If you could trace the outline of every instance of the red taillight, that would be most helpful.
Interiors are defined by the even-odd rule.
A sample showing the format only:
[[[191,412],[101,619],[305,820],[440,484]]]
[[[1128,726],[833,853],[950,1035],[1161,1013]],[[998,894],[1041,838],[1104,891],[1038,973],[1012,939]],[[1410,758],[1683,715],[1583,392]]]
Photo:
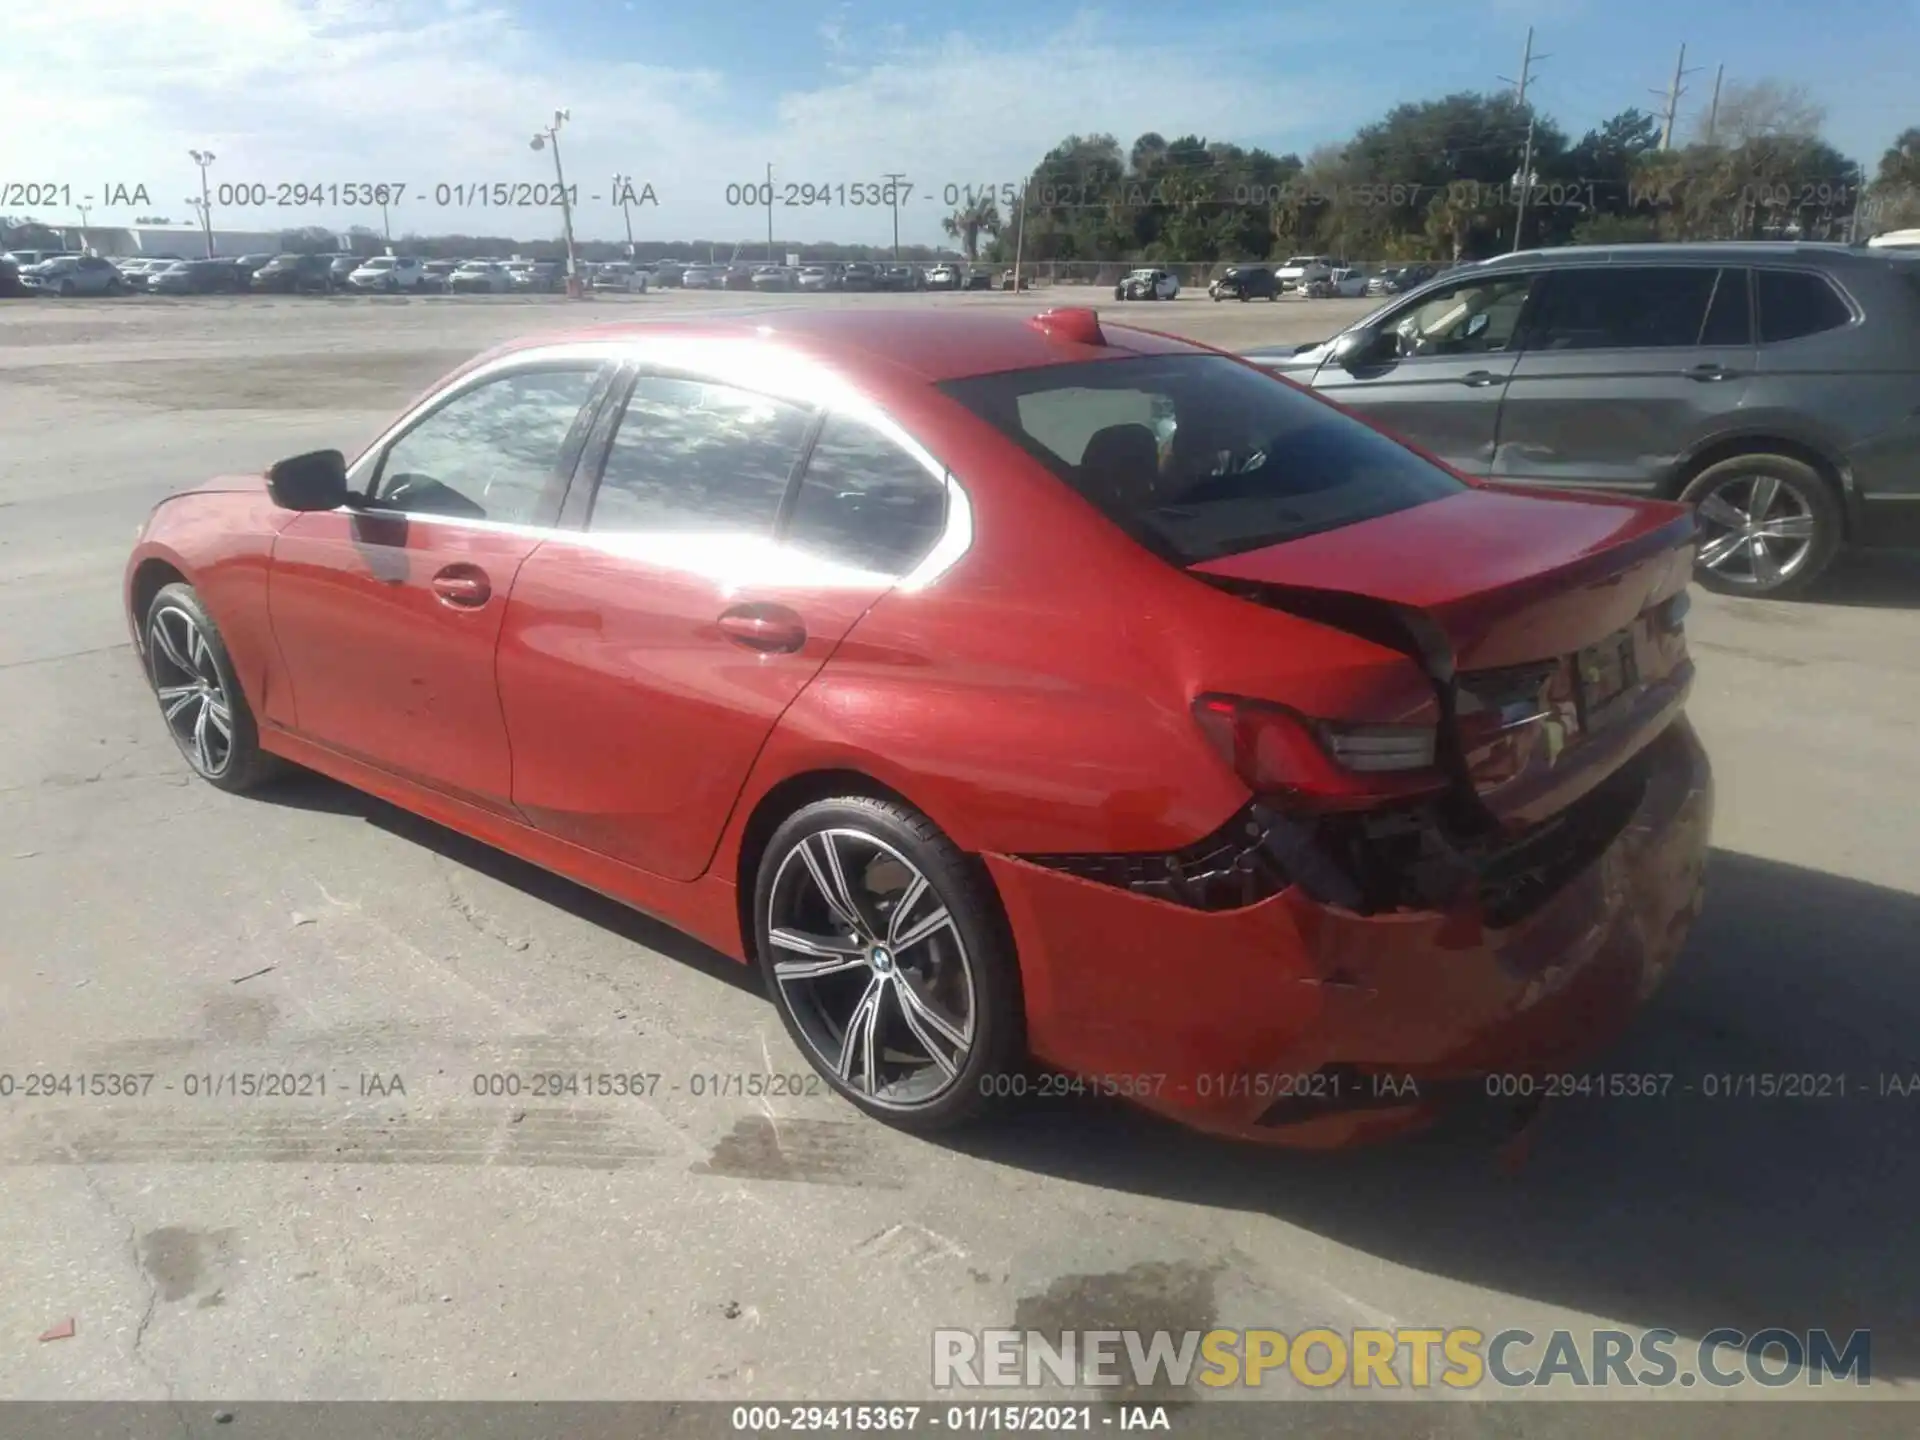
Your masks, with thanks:
[[[1192,711],[1203,732],[1252,791],[1316,810],[1354,809],[1439,792],[1447,782],[1436,764],[1437,732],[1430,726],[1351,725],[1314,719],[1277,704],[1243,697],[1208,694],[1195,700]]]

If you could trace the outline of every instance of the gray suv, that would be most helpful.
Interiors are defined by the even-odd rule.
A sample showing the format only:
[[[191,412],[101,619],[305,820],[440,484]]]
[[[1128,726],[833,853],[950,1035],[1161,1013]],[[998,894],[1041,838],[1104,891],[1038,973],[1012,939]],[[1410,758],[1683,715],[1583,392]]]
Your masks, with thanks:
[[[1349,407],[1470,475],[1504,483],[1577,487],[1684,500],[1694,506],[1700,526],[1697,579],[1710,590],[1782,597],[1809,586],[1843,545],[1920,546],[1920,256],[1848,246],[1760,242],[1579,247],[1519,253],[1461,267],[1393,301],[1328,341],[1248,357]]]

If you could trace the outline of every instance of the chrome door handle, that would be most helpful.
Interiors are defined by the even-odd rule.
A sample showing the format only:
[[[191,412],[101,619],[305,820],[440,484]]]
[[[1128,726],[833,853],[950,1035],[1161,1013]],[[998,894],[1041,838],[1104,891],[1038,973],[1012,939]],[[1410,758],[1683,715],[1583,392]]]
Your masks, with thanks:
[[[448,565],[433,576],[430,586],[443,604],[462,609],[476,609],[485,605],[491,594],[490,582],[484,573],[473,566],[465,564]]]
[[[804,624],[799,615],[783,606],[764,604],[749,604],[730,608],[718,618],[719,630],[733,643],[761,653],[794,653],[804,646],[807,636]]]
[[[1503,377],[1496,373],[1485,370],[1476,370],[1460,376],[1460,382],[1470,387],[1479,388],[1498,383]]]

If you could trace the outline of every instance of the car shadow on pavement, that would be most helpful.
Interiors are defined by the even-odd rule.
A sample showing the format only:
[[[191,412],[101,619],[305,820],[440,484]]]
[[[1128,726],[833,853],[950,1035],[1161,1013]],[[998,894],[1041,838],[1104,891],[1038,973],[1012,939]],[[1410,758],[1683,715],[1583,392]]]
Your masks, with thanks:
[[[1867,608],[1920,608],[1920,551],[1862,550],[1841,555],[1830,571],[1811,586],[1806,597],[1807,603]]]
[[[256,793],[261,800],[291,808],[356,817],[464,867],[515,889],[633,943],[755,994],[764,994],[759,968],[741,964],[700,941],[614,899],[315,772],[299,769]]]
[[[957,1137],[957,1148],[996,1161],[1099,1186],[1266,1215],[1409,1269],[1694,1340],[1717,1327],[1828,1329],[1842,1346],[1853,1329],[1872,1330],[1872,1372],[1878,1379],[1920,1377],[1920,1228],[1913,1221],[1920,1169],[1920,897],[1732,852],[1713,853],[1707,907],[1680,967],[1625,1041],[1593,1069],[1673,1074],[1667,1099],[1558,1101],[1547,1112],[1528,1160],[1505,1170],[1489,1135],[1442,1130],[1399,1144],[1338,1154],[1288,1152],[1213,1141],[1114,1103],[1051,1101]],[[1844,1075],[1845,1096],[1762,1098],[1739,1076]],[[1402,1324],[1448,1326],[1460,1316],[1399,1316]]]

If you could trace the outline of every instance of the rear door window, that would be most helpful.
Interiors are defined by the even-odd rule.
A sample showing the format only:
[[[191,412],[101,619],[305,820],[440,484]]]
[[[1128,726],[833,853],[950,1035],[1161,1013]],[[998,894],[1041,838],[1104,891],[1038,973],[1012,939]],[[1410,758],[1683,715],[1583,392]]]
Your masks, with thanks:
[[[1177,564],[1191,564],[1364,521],[1458,493],[1465,483],[1426,459],[1297,387],[1223,356],[1175,355],[1056,365],[945,382],[940,388],[1015,443],[1142,544]]]
[[[945,525],[946,492],[944,483],[887,437],[872,428],[840,415],[827,419],[808,459],[787,525],[786,539],[797,548],[881,574],[904,575],[931,549]]]
[[[1715,268],[1695,266],[1606,266],[1557,269],[1548,275],[1528,332],[1527,349],[1550,351],[1609,349],[1687,348],[1698,345],[1719,274]]]
[[[1814,271],[1764,270],[1757,271],[1757,301],[1760,341],[1764,344],[1792,340],[1840,328],[1853,320],[1852,309],[1824,276]]]
[[[717,382],[661,375],[643,375],[637,380],[606,459],[588,526],[594,532],[643,533],[728,532],[771,535],[814,413],[802,407]]]

